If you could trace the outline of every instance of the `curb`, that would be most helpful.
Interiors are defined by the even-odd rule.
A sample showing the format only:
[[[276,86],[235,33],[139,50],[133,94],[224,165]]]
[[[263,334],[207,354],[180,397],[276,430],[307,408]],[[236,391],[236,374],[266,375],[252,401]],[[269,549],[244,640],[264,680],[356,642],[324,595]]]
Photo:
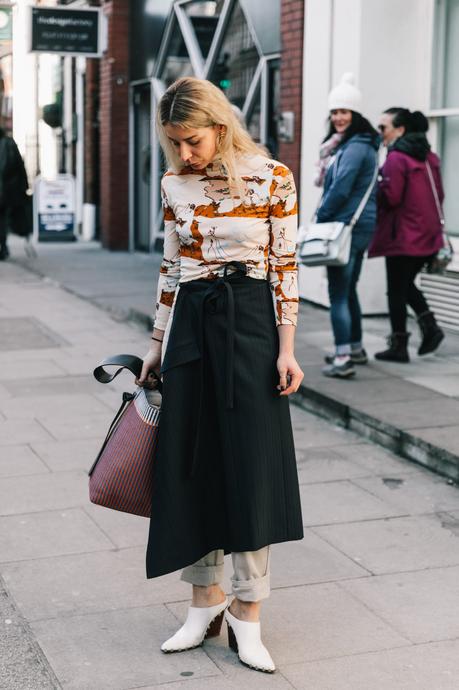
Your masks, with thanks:
[[[427,468],[436,473],[449,479],[451,483],[459,484],[459,456],[444,449],[431,444],[411,433],[400,429],[375,417],[367,414],[352,406],[330,397],[302,383],[294,398],[293,402],[302,408],[338,425],[350,430],[371,441],[410,461]]]

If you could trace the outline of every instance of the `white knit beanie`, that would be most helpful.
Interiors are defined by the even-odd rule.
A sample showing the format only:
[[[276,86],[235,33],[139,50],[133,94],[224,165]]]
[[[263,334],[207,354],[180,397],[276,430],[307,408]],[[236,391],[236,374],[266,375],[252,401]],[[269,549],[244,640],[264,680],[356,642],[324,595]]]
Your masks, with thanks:
[[[328,97],[328,101],[329,111],[333,110],[342,109],[351,110],[355,112],[360,112],[362,100],[362,95],[360,91],[355,85],[355,78],[353,74],[348,72],[343,75],[339,84],[333,88]]]

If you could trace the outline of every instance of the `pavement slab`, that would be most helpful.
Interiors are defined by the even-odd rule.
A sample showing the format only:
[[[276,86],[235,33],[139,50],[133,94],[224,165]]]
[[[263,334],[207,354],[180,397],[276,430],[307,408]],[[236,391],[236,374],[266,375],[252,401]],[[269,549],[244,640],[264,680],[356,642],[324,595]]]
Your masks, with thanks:
[[[303,522],[305,526],[309,526],[366,520],[385,517],[393,517],[399,515],[406,514],[406,510],[397,507],[369,493],[350,481],[336,481],[323,483],[309,484],[303,484],[300,489],[303,512]]]
[[[194,679],[189,677],[185,680],[158,685],[137,687],[128,689],[129,690],[233,690],[237,690],[249,687],[253,690],[291,690],[295,687],[282,675],[282,671],[272,674],[258,674],[252,673],[248,683],[246,676],[247,670],[240,669],[235,665],[231,670],[231,674],[227,672],[224,677],[220,674],[217,676],[208,676],[204,678]]]
[[[333,449],[341,458],[349,460],[365,469],[367,475],[398,477],[403,477],[408,474],[421,472],[419,466],[409,463],[406,460],[399,458],[389,451],[373,443],[367,443],[361,442],[357,444],[348,444],[344,445],[338,449]]]
[[[436,419],[438,419],[438,425],[442,427],[452,426],[456,424],[459,418],[459,401],[433,394],[430,398],[419,400],[413,399],[407,404],[404,402],[392,401],[389,403],[369,402],[365,409],[366,414],[373,416],[385,423],[391,424],[402,430],[406,430],[415,428],[432,426],[432,410],[435,409]],[[375,400],[379,400],[376,396]]]
[[[327,447],[325,448],[309,448],[305,450],[298,450],[296,454],[298,469],[298,473],[300,484],[305,484],[326,481],[342,480],[367,476],[369,472],[365,467],[344,458],[335,447],[333,448]]]
[[[0,563],[5,563],[25,560],[29,561],[40,558],[58,555],[106,550],[114,547],[113,543],[105,535],[102,530],[97,529],[93,521],[80,509],[72,509],[63,511],[48,511],[38,513],[17,515],[0,518]]]
[[[22,350],[24,343],[35,350],[52,347],[57,347],[68,344],[59,334],[53,332],[35,317],[0,317],[0,351]]]
[[[98,506],[87,501],[84,507],[85,512],[99,529],[103,531],[117,548],[126,548],[136,546],[141,546],[146,547],[148,538],[149,520],[144,517],[132,515]]]
[[[100,386],[94,378],[88,374],[84,376],[65,376],[63,369],[59,376],[47,377],[43,380],[30,380],[25,381],[13,380],[4,383],[3,386],[10,396],[17,397],[44,396],[65,395],[84,393],[95,393],[100,392]]]
[[[394,377],[380,376],[378,370],[374,370],[370,367],[364,369],[363,374],[358,369],[358,374],[354,379],[346,380],[328,379],[321,375],[320,369],[309,367],[304,367],[305,376],[303,384],[307,387],[311,387],[332,398],[348,404],[353,404],[363,411],[377,400],[378,403],[409,402],[420,399],[436,399],[436,394],[429,389]]]
[[[31,475],[50,472],[47,466],[29,445],[12,445],[1,449],[0,456],[0,477],[11,477],[23,475]]]
[[[362,654],[321,661],[293,665],[282,668],[282,672],[297,690],[456,690],[459,685],[459,642],[455,641],[425,644],[366,654]]]
[[[451,362],[450,365],[451,371],[438,373],[434,375],[429,366],[429,376],[421,375],[413,375],[406,379],[411,382],[431,389],[445,396],[449,396],[459,398],[459,385],[458,362]]]
[[[55,395],[51,400],[49,395],[12,398],[5,401],[0,401],[0,410],[7,419],[46,419],[48,416],[61,421],[75,415],[87,415],[108,414],[106,405],[95,397],[88,394],[69,394],[65,395]]]
[[[364,567],[356,563],[349,557],[309,529],[305,529],[305,535],[303,540],[278,544],[271,546],[271,566],[272,570],[271,585],[273,589],[359,577],[366,576],[368,572]]]
[[[54,439],[62,441],[69,440],[97,438],[103,441],[113,418],[112,410],[107,409],[102,413],[93,414],[85,412],[84,414],[66,414],[65,410],[60,414],[52,416],[44,415],[40,416],[38,420],[41,424],[49,433]]]
[[[372,520],[313,528],[314,532],[335,548],[369,571],[378,574],[419,570],[444,566],[459,565],[459,528],[457,534],[451,529],[455,524],[445,514]]]
[[[338,585],[351,594],[403,636],[415,644],[459,638],[459,628],[458,604],[459,598],[459,566],[427,569],[422,571],[375,576],[352,581],[342,582]]]
[[[6,447],[1,449],[2,455],[8,452],[7,447],[12,445],[25,444],[29,444],[35,442],[48,441],[53,437],[41,424],[34,420],[28,420],[25,424],[23,420],[7,420],[3,417],[0,421],[0,447]]]
[[[412,514],[429,513],[459,509],[459,488],[446,480],[418,473],[397,478],[393,478],[388,475],[384,477],[374,477],[354,478],[353,483],[384,501]]]
[[[200,648],[183,654],[164,655],[159,649],[165,634],[176,627],[177,621],[171,612],[163,605],[158,605],[79,616],[66,617],[32,623],[31,627],[62,685],[67,690],[124,690],[131,687],[172,682],[183,678],[182,673],[192,673],[196,679],[219,675],[219,669]]]
[[[53,473],[3,478],[0,487],[0,516],[23,514],[56,509],[66,509],[84,505],[88,500],[88,479],[87,474],[81,471]]]
[[[29,561],[0,565],[1,571],[7,585],[21,611],[29,621],[56,617],[99,613],[112,610],[133,608],[183,600],[189,601],[189,586],[173,574],[152,581],[145,578],[145,547],[135,547],[44,558],[34,561],[32,569]]]
[[[312,426],[308,425],[308,417],[301,418],[301,415],[305,413],[295,406],[291,406],[292,421],[295,439],[295,447],[298,451],[302,451],[311,448],[342,446],[346,444],[354,443],[359,439],[350,432],[346,432],[343,428],[336,426],[331,426],[329,422],[322,420],[316,418],[316,423]],[[300,422],[295,415],[300,415]],[[304,433],[308,427],[308,434]]]
[[[49,469],[54,472],[77,470],[88,471],[96,458],[102,444],[102,439],[99,437],[80,440],[81,439],[72,440],[41,442],[31,444],[31,448],[33,452],[42,462]],[[0,462],[0,473],[1,471],[1,460]]]
[[[50,361],[37,358],[37,360],[31,359],[25,360],[24,358],[13,366],[0,368],[0,380],[4,383],[8,381],[18,382],[24,380],[37,379],[37,385],[43,385],[43,380],[47,379],[54,376],[61,376],[64,372],[54,361]]]

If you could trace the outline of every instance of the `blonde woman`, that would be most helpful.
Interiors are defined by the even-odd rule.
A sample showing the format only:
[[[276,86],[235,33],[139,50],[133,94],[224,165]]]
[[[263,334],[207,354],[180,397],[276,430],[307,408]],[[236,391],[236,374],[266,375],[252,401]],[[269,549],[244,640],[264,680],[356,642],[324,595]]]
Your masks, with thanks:
[[[255,144],[241,124],[223,93],[208,81],[185,77],[170,86],[158,104],[157,129],[169,167],[161,182],[165,227],[164,256],[160,272],[154,331],[139,383],[148,386],[148,372],[158,369],[162,359],[163,403],[147,557],[147,576],[151,578],[183,568],[182,579],[192,585],[192,601],[185,624],[160,648],[165,652],[179,652],[201,645],[206,637],[218,635],[225,615],[230,645],[238,654],[241,662],[260,671],[273,672],[276,667],[261,640],[259,618],[260,602],[269,596],[269,550],[271,544],[304,537],[288,398],[299,387],[303,374],[294,357],[294,337],[298,306],[295,240],[297,225],[296,193],[292,173]],[[223,555],[231,552],[233,567],[231,606],[222,588]]]

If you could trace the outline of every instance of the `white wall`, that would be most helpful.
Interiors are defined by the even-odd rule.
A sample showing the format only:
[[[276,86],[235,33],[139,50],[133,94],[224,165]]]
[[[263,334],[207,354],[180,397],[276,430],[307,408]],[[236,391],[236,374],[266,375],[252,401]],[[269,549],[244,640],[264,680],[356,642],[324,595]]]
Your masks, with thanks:
[[[13,136],[25,160],[29,175],[33,177],[36,173],[36,151],[34,147],[37,142],[37,101],[36,56],[27,52],[27,42],[26,21],[28,10],[28,5],[32,5],[32,0],[17,0],[16,4],[13,9]]]
[[[29,6],[35,4],[34,0],[17,0],[13,13],[13,136],[25,160],[31,183],[37,173],[36,164],[39,155],[41,167],[41,174],[47,177],[53,177],[58,171],[58,151],[55,134],[48,125],[39,119],[40,107],[54,100],[54,88],[55,68],[59,58],[53,55],[36,54],[28,52],[29,30]],[[39,151],[37,156],[37,146]]]
[[[398,106],[426,110],[430,107],[429,98],[431,51],[431,30],[433,19],[431,15],[432,0],[421,0],[363,0],[362,5],[362,19],[360,40],[362,57],[359,68],[359,82],[364,98],[364,114],[375,122],[381,111],[389,107]]]
[[[320,193],[313,183],[314,165],[318,157],[318,147],[325,133],[325,121],[328,115],[327,94],[347,70],[353,72],[363,93],[363,113],[376,125],[380,111],[395,105],[427,110],[429,106],[431,39],[433,16],[433,0],[310,0],[306,3],[305,19],[301,193],[301,212],[300,223],[304,225],[308,223],[317,205]],[[364,313],[381,313],[386,311],[385,280],[383,259],[373,259],[365,263],[359,287],[359,292]],[[300,272],[300,293],[302,297],[318,303],[328,305],[326,272],[324,268],[308,269],[301,267]]]

